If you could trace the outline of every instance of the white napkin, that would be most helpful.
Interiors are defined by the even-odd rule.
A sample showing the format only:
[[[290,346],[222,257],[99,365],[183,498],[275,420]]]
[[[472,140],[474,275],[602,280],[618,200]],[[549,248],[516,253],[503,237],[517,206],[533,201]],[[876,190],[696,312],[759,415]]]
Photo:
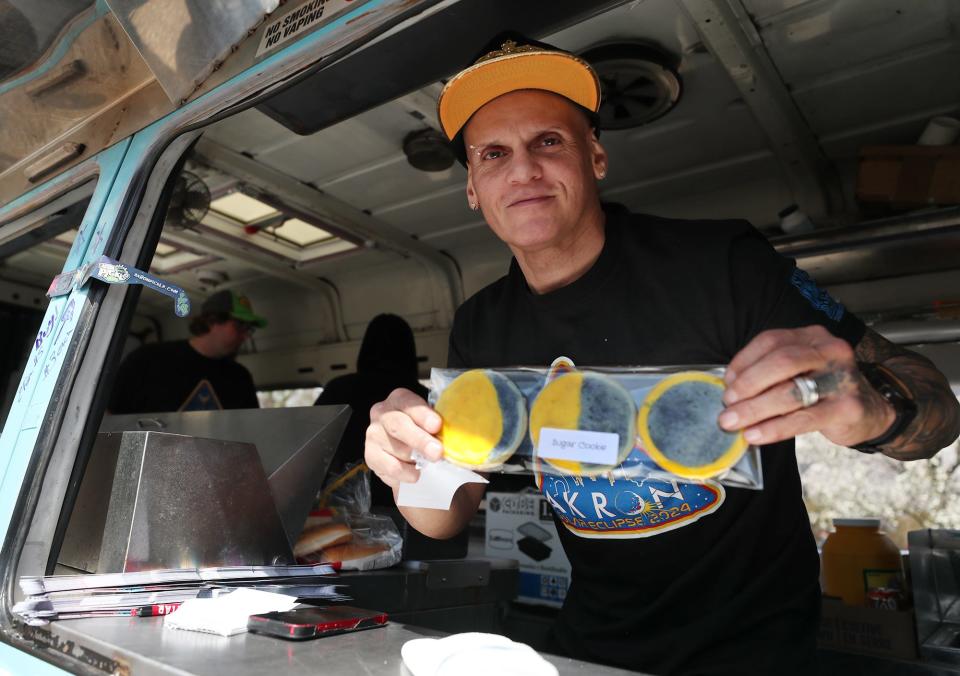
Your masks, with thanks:
[[[471,632],[452,635],[441,639],[424,638],[407,641],[400,650],[404,663],[414,676],[489,676],[493,674],[500,676],[558,676],[557,669],[526,644],[515,642],[501,635]]]
[[[472,471],[452,464],[444,460],[430,462],[414,456],[417,461],[417,466],[420,471],[420,479],[415,483],[401,483],[398,491],[397,506],[429,508],[449,510],[452,499],[457,489],[465,483],[489,483],[486,479]]]
[[[165,627],[209,633],[225,636],[229,636],[247,631],[247,622],[250,615],[289,610],[297,605],[297,599],[292,596],[244,588],[240,588],[228,594],[215,598],[187,600],[176,610],[164,618]]]

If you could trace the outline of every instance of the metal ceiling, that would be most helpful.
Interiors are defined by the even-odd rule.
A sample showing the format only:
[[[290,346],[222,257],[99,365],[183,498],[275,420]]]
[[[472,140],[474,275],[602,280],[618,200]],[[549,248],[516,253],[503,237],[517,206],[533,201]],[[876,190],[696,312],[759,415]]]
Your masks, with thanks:
[[[914,143],[930,116],[960,113],[960,37],[960,3],[947,0],[731,0],[640,0],[624,4],[542,38],[577,53],[610,41],[652,42],[678,57],[684,95],[667,115],[635,129],[604,132],[602,140],[610,154],[610,170],[601,196],[640,211],[673,217],[746,218],[762,228],[773,226],[782,207],[799,202],[824,230],[811,240],[788,239],[777,243],[828,283],[835,284],[850,307],[878,307],[856,287],[865,280],[895,279],[917,305],[956,296],[958,236],[953,213],[931,231],[922,220],[887,222],[870,231],[884,236],[863,238],[864,230],[844,229],[862,219],[852,194],[859,148],[868,144]],[[297,135],[258,110],[249,110],[211,126],[200,143],[220,158],[241,157],[234,178],[268,190],[287,183],[288,198],[319,213],[337,214],[345,230],[369,233],[370,247],[296,271],[229,257],[211,266],[230,274],[231,284],[249,290],[254,299],[297,287],[289,276],[303,276],[299,289],[328,283],[338,291],[343,314],[336,322],[355,338],[372,314],[390,309],[411,318],[416,328],[441,327],[448,321],[452,299],[439,296],[431,277],[460,276],[464,297],[503,274],[509,253],[465,202],[465,172],[457,165],[440,172],[421,172],[409,166],[401,146],[408,133],[435,125],[433,109],[441,84],[437,81],[306,136]],[[212,162],[191,167],[205,176],[214,191],[230,184],[230,161]],[[343,330],[309,335],[320,342],[341,339]],[[306,328],[279,324],[275,330],[303,336]],[[199,289],[196,279],[185,273],[175,283]],[[390,54],[377,52],[378,42],[363,51],[386,59]]]
[[[960,62],[957,4],[938,0],[904,3],[885,0],[805,1],[744,1],[745,23],[736,30],[760,41],[749,46],[754,57],[765,53],[774,70],[761,77],[778,77],[768,85],[783,88],[798,113],[796,134],[806,133],[820,145],[814,150],[839,166],[839,177],[809,176],[811,182],[841,180],[846,201],[820,216],[820,222],[851,221],[857,218],[849,187],[857,150],[862,144],[913,142],[931,115],[960,111],[960,78],[955,78],[955,64]],[[602,196],[638,209],[671,216],[748,218],[760,227],[775,223],[778,210],[797,200],[796,182],[784,168],[785,158],[770,136],[792,131],[765,128],[763,104],[747,101],[723,62],[704,47],[702,34],[687,11],[690,1],[649,0],[627,4],[549,37],[552,43],[579,52],[606,40],[642,40],[655,43],[680,56],[685,97],[666,117],[638,129],[606,132],[603,138],[612,160]],[[454,251],[493,241],[483,221],[467,209],[462,190],[466,174],[456,166],[445,172],[423,173],[408,166],[400,146],[405,135],[424,126],[406,100],[391,102],[308,136],[297,136],[257,111],[248,111],[211,129],[205,137],[349,204],[439,249]],[[436,99],[436,84],[420,92],[425,108]]]

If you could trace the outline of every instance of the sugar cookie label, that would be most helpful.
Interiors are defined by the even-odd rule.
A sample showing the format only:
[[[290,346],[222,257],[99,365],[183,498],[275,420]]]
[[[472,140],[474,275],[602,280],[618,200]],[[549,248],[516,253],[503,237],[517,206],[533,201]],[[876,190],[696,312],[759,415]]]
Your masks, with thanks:
[[[562,429],[544,427],[540,431],[537,453],[540,458],[611,465],[616,464],[619,450],[619,434],[609,433]]]

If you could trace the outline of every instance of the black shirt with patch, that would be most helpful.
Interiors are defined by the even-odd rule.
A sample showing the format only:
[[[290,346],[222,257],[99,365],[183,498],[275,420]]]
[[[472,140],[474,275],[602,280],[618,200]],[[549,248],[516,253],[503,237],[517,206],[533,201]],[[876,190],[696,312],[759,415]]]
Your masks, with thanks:
[[[130,353],[121,364],[108,409],[115,414],[180,411],[204,379],[208,382],[219,403],[199,401],[206,395],[205,387],[199,391],[191,408],[212,409],[229,409],[258,408],[258,401],[252,377],[247,369],[230,358],[215,359],[207,357],[194,350],[186,340],[143,345]]]
[[[782,673],[803,668],[814,655],[819,602],[819,562],[802,496],[793,440],[762,448],[764,490],[726,488],[720,508],[686,524],[645,537],[607,537],[601,532],[578,536],[554,515],[566,555],[572,564],[572,582],[555,630],[555,650],[581,659],[660,674]],[[515,260],[507,275],[472,297],[458,309],[450,338],[450,367],[548,366],[559,355],[570,357],[578,367],[640,365],[725,364],[761,330],[820,324],[855,347],[865,326],[819,289],[792,261],[778,255],[762,235],[744,221],[684,221],[632,214],[617,206],[607,206],[606,240],[597,262],[574,283],[541,296],[530,291]]]

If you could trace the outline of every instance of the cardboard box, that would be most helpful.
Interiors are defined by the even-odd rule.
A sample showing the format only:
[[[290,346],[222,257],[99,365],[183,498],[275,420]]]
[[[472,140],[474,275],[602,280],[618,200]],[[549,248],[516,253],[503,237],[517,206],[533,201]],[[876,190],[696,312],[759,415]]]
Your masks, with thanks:
[[[960,146],[880,146],[861,148],[856,190],[857,199],[863,204],[883,204],[895,209],[906,209],[926,206],[960,204]]]
[[[486,495],[485,555],[492,558],[517,559],[520,573],[520,588],[518,600],[526,602],[557,607],[563,604],[570,581],[570,565],[563,551],[552,516],[552,512],[545,498],[537,493],[494,493]]]
[[[867,607],[847,606],[838,599],[825,597],[823,601],[818,643],[821,648],[903,659],[915,659],[917,655],[917,644],[913,610],[892,610]]]

